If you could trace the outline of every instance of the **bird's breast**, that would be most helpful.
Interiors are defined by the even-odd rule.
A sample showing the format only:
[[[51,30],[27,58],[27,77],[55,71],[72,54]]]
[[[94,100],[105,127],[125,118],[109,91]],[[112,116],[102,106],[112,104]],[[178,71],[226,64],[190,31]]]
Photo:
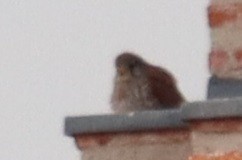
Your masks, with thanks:
[[[112,104],[113,108],[134,111],[152,107],[156,101],[151,97],[150,92],[150,88],[147,82],[143,80],[138,80],[134,81],[130,81],[125,83],[117,83],[116,89],[113,94],[115,95],[112,100]]]

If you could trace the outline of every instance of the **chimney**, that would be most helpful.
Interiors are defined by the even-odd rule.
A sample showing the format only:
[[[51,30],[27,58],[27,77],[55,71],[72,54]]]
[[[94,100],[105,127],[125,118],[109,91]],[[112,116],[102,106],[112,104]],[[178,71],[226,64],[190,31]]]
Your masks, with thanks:
[[[147,111],[124,114],[117,115],[117,114],[89,116],[66,117],[65,122],[65,134],[75,140],[77,148],[82,152],[82,160],[182,160],[242,160],[242,97],[242,59],[242,0],[211,0],[208,10],[208,15],[211,38],[211,51],[209,55],[209,69],[212,77],[209,79],[207,101],[187,103],[180,107],[180,109],[170,109],[155,111]]]
[[[211,51],[209,55],[209,66],[210,72],[212,76],[209,82],[208,91],[208,99],[219,98],[226,98],[237,97],[242,96],[242,0],[211,0],[210,6],[208,8],[208,13],[209,23],[211,38]]]

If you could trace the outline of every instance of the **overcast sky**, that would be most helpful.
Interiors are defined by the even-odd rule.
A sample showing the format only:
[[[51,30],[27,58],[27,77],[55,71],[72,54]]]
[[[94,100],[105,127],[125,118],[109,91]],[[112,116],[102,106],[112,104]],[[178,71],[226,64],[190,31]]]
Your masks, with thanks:
[[[0,105],[1,109],[0,116],[0,160],[67,160],[78,160],[80,155],[74,144],[73,139],[63,136],[63,121],[65,116],[110,113],[109,101],[114,73],[113,61],[116,55],[123,51],[129,50],[139,54],[151,63],[165,67],[173,73],[177,79],[181,90],[184,94],[188,101],[204,100],[206,95],[206,86],[209,75],[207,65],[207,58],[210,48],[209,34],[206,9],[209,0],[158,0],[135,0],[131,1],[123,0],[118,1],[112,0],[34,0],[0,0]]]

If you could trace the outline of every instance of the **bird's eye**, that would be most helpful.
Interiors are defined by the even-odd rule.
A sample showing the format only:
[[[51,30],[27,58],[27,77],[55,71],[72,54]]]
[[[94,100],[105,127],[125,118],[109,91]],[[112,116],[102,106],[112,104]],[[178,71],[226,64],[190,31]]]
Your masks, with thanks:
[[[130,69],[135,69],[133,68],[137,67],[138,63],[139,62],[135,60],[130,64],[129,68],[130,66]]]
[[[131,70],[135,68],[135,64],[130,64],[129,67]]]

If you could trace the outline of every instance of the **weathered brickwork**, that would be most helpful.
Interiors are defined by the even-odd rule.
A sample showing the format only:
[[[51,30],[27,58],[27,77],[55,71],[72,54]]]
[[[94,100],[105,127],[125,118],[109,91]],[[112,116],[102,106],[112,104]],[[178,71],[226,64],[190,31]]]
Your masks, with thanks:
[[[242,79],[242,52],[241,54],[242,46],[242,0],[211,0],[210,6],[208,8],[208,14],[212,45],[211,49],[211,53],[209,55],[209,67],[211,74],[221,78],[225,78]]]

